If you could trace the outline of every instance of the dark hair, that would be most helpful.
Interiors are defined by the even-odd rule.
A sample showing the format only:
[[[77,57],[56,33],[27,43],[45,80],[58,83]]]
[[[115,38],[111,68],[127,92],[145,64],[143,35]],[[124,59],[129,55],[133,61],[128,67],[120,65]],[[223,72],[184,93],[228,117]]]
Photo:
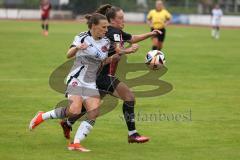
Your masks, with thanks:
[[[91,14],[85,15],[85,17],[87,20],[87,24],[89,29],[91,29],[93,24],[98,25],[100,20],[107,20],[106,16],[103,15],[98,13],[95,13]]]
[[[110,22],[110,20],[115,18],[116,16],[116,12],[121,11],[119,10],[123,10],[119,7],[116,7],[109,4],[105,4],[105,5],[100,6],[95,12],[106,16],[108,21]]]

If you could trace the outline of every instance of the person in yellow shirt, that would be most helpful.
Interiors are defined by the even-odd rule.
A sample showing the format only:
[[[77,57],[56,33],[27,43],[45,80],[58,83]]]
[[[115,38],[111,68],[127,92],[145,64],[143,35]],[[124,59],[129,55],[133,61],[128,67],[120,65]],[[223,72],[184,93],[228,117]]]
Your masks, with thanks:
[[[166,29],[165,28],[170,22],[172,16],[171,15],[165,8],[163,3],[161,0],[157,0],[156,3],[156,8],[149,11],[149,12],[147,16],[147,22],[151,28],[151,31],[155,30],[159,30],[163,33],[161,34],[159,34],[152,38],[153,42],[153,46],[152,49],[155,50],[161,50],[162,48],[166,33]]]

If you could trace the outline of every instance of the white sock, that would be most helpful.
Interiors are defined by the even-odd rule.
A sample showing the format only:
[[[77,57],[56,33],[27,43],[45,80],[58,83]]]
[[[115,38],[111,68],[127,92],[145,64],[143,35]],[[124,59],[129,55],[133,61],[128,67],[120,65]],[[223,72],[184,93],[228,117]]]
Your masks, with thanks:
[[[215,28],[214,30],[213,28],[211,33],[212,37],[215,37]]]
[[[43,120],[52,119],[56,119],[57,117],[55,111],[56,110],[53,110],[49,111],[43,114],[42,115]]]
[[[128,134],[130,136],[134,134],[135,133],[137,133],[137,130],[132,130],[134,131],[129,131]]]
[[[83,121],[80,125],[75,135],[74,139],[74,143],[79,143],[86,138],[88,134],[89,134],[93,127],[92,125],[85,121]]]
[[[215,38],[218,39],[219,39],[220,35],[219,36],[219,31],[216,31]]]

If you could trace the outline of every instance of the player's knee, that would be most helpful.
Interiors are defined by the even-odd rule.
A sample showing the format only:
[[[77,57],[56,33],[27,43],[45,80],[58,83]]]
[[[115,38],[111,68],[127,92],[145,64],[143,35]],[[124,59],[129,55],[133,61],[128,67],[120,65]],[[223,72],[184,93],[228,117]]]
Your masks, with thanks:
[[[133,93],[131,92],[127,92],[125,95],[124,101],[135,101],[135,97]]]
[[[135,101],[124,101],[124,106],[130,107],[134,107],[135,105]]]
[[[88,111],[88,119],[95,119],[100,115],[100,111],[99,108],[95,108],[97,109],[94,109],[90,111]]]
[[[70,106],[69,111],[71,114],[80,114],[81,110],[81,105],[79,104],[74,104],[74,103]]]

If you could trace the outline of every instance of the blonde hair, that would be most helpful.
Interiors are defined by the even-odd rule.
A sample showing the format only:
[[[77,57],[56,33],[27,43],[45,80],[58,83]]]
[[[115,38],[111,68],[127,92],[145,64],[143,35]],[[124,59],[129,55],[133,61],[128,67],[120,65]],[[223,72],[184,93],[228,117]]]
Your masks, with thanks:
[[[162,3],[163,5],[163,1],[161,0],[156,0],[156,3]]]

